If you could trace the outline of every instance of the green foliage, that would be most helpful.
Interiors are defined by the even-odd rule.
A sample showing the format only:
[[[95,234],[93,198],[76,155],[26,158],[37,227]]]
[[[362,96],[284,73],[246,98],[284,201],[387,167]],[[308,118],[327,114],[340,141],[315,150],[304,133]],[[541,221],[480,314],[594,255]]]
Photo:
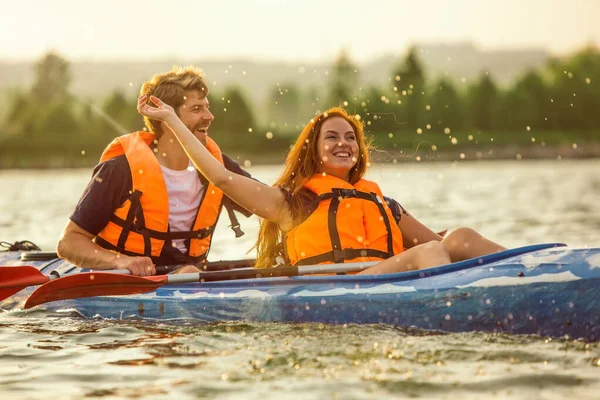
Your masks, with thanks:
[[[417,54],[417,49],[413,47],[410,49],[406,58],[400,65],[395,68],[393,75],[395,78],[395,100],[401,100],[400,107],[397,107],[397,115],[401,121],[406,121],[406,129],[413,131],[420,127],[422,111],[424,100],[425,80],[423,68]],[[394,104],[393,100],[389,103]]]
[[[502,128],[507,129],[522,130],[529,126],[531,129],[540,130],[548,127],[547,119],[550,109],[550,102],[549,91],[546,84],[538,72],[534,71],[528,71],[505,95],[501,100],[501,108],[498,123]]]
[[[428,94],[428,103],[425,107],[425,113],[424,122],[426,126],[429,125],[433,132],[442,132],[446,129],[453,131],[461,130],[465,126],[463,101],[459,94],[450,80],[446,78],[441,78],[433,88],[429,89]]]
[[[31,94],[40,104],[58,101],[58,102],[65,101],[68,97],[68,90],[71,80],[70,70],[68,62],[57,54],[50,52],[45,55],[35,66],[35,81],[31,90]]]
[[[105,100],[102,108],[102,112],[106,118],[103,118],[104,125],[109,124],[106,128],[107,131],[112,131],[121,135],[126,133],[143,129],[144,124],[143,119],[137,111],[137,98],[127,98],[121,91],[116,90]]]
[[[352,101],[353,95],[357,89],[358,83],[358,69],[352,62],[347,52],[343,50],[335,61],[333,68],[330,74],[329,91],[327,98],[327,108],[337,106],[349,105]]]
[[[476,130],[485,131],[491,131],[494,127],[498,96],[498,91],[494,82],[487,72],[483,72],[476,83],[469,88],[468,93],[468,97],[469,113],[471,117],[470,123]]]
[[[293,130],[298,131],[301,127],[303,121],[302,108],[303,99],[300,89],[296,86],[292,84],[277,85],[272,90],[268,100],[268,107],[269,113],[268,124],[269,128],[274,129]]]
[[[569,58],[553,61],[550,66],[550,77],[552,83],[551,94],[552,127],[563,129],[571,129],[576,126],[585,129],[598,129],[600,125],[600,78],[600,52],[594,48],[586,48]]]
[[[282,161],[287,151],[307,121],[317,113],[333,106],[344,105],[351,112],[361,115],[367,132],[373,135],[377,147],[400,154],[412,154],[417,147],[426,152],[455,152],[477,151],[482,154],[493,154],[496,148],[543,146],[559,146],[572,149],[574,143],[600,142],[600,51],[590,46],[568,57],[552,60],[543,70],[525,72],[510,87],[498,88],[491,76],[485,71],[464,91],[459,90],[452,81],[444,77],[431,81],[419,61],[417,49],[412,48],[391,72],[390,81],[385,86],[360,85],[358,70],[346,52],[341,52],[330,72],[327,86],[301,88],[284,82],[272,88],[264,116],[255,117],[253,100],[236,87],[228,87],[221,93],[210,93],[211,110],[216,117],[210,131],[223,150],[240,157],[259,156],[261,160]],[[69,166],[94,164],[106,144],[116,136],[143,128],[143,122],[136,110],[136,100],[117,90],[102,99],[84,100],[69,91],[71,76],[68,62],[57,54],[49,53],[41,58],[35,66],[34,82],[30,88],[17,88],[1,93],[0,166]]]
[[[211,111],[215,117],[214,121],[211,126],[211,131],[222,148],[247,148],[247,146],[252,146],[253,140],[258,131],[252,109],[246,100],[238,87],[227,87],[222,97],[217,94],[212,96]]]

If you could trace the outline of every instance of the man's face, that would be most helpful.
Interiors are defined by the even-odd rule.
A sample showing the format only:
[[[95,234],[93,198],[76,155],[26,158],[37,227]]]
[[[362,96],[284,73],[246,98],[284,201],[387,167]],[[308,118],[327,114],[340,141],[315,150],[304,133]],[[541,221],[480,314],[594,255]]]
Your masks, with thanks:
[[[182,121],[194,135],[198,138],[201,143],[206,144],[208,133],[208,129],[215,116],[210,111],[208,98],[201,92],[197,90],[185,91],[184,102],[176,111]]]

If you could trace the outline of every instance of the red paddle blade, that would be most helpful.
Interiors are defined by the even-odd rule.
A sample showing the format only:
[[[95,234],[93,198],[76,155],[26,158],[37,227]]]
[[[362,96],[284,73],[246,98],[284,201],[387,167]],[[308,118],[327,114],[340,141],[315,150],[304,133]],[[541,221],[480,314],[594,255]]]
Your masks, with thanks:
[[[20,291],[26,287],[30,286],[43,284],[49,281],[49,277],[43,274],[37,269],[31,266],[0,266],[0,301],[5,299]]]
[[[86,273],[74,274],[50,281],[33,292],[26,302],[23,308],[28,309],[43,303],[54,301],[87,297],[117,295],[123,295],[136,294],[150,292],[168,282],[168,275],[144,277],[100,272],[88,272]]]

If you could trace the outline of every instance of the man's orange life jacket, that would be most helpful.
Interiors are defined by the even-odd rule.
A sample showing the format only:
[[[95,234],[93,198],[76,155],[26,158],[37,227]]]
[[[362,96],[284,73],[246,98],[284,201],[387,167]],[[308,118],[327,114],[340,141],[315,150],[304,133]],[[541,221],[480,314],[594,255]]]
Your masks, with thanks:
[[[124,154],[130,166],[133,186],[131,196],[115,211],[109,223],[97,236],[115,248],[112,249],[127,254],[160,257],[164,244],[171,245],[173,239],[191,239],[187,255],[205,259],[211,245],[212,235],[220,213],[223,197],[222,191],[209,183],[205,191],[196,215],[192,230],[185,232],[169,232],[169,202],[167,189],[160,165],[150,145],[156,139],[153,133],[140,131],[118,137],[109,144],[102,154],[100,163]],[[219,147],[211,138],[207,138],[207,148],[213,156],[223,164],[223,159]]]
[[[315,174],[304,187],[318,195],[316,209],[301,223],[288,232],[284,241],[286,253],[289,261],[292,265],[310,265],[314,264],[374,261],[388,258],[403,251],[402,234],[389,208],[385,202],[380,188],[376,183],[362,179],[353,185],[343,180],[329,175]]]

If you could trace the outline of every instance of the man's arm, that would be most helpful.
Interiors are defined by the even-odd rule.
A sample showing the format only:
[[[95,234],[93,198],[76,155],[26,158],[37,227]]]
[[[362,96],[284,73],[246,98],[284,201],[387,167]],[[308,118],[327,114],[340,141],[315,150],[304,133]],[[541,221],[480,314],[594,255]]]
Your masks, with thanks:
[[[128,196],[132,186],[129,166],[125,157],[121,156],[103,163],[96,167],[92,178],[85,189],[58,242],[57,252],[61,258],[65,259],[82,268],[105,269],[128,269],[135,275],[144,276],[154,274],[155,270],[152,261],[149,257],[132,257],[124,255],[105,249],[93,242],[94,237],[107,225],[115,209],[119,207]]]
[[[155,268],[152,260],[148,257],[133,257],[121,254],[105,249],[93,242],[95,236],[79,226],[71,220],[69,220],[62,233],[57,246],[57,253],[59,257],[68,261],[82,268],[86,268],[102,270],[111,269],[129,269],[133,275],[146,276],[155,274]]]

